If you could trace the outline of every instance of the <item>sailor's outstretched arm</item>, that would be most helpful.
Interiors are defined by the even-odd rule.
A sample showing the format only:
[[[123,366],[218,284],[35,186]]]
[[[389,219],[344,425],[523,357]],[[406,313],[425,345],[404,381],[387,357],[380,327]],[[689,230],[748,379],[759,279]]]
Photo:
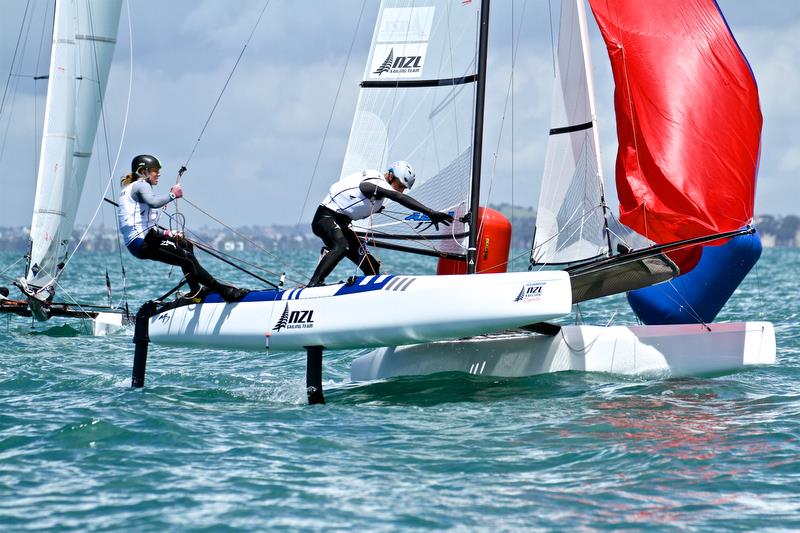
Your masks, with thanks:
[[[156,195],[153,191],[151,185],[145,181],[140,180],[133,184],[131,192],[131,198],[135,201],[147,204],[150,208],[159,208],[165,205],[174,199],[174,198],[167,194],[163,195]]]
[[[381,187],[374,182],[366,181],[360,183],[359,189],[366,197],[385,198],[390,199],[412,210],[417,211],[428,216],[438,229],[438,223],[443,223],[448,226],[454,219],[450,214],[434,210],[424,205],[412,197],[388,188]]]
[[[434,211],[413,198],[404,194],[388,188],[381,187],[373,181],[362,181],[359,187],[360,191],[367,197],[373,197],[377,199],[387,198],[396,202],[410,209],[421,212],[426,215]]]

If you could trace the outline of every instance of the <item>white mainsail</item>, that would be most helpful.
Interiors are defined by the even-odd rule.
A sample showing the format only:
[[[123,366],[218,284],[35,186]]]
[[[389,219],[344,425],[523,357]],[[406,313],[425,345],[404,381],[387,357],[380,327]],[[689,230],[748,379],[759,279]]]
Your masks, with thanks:
[[[45,301],[51,298],[68,252],[69,243],[94,141],[115,44],[121,8],[121,0],[58,0],[55,7],[53,37],[43,136],[38,172],[30,238],[31,244],[30,258],[24,283],[30,296]]]
[[[368,168],[384,170],[395,160],[408,160],[416,171],[417,180],[411,194],[422,203],[438,210],[449,211],[458,219],[469,210],[471,173],[479,2],[463,3],[450,0],[383,0],[379,11],[342,170],[342,176]],[[450,227],[441,227],[437,232],[422,216],[394,203],[387,203],[385,211],[357,224],[358,229],[379,240],[417,250],[464,255],[466,250],[464,224],[457,221]]]
[[[535,241],[532,252],[532,261],[536,263],[567,263],[586,259],[607,253],[608,247],[604,230],[603,179],[598,136],[586,14],[583,0],[564,0],[562,4],[554,88],[552,102],[551,127],[537,212]]]

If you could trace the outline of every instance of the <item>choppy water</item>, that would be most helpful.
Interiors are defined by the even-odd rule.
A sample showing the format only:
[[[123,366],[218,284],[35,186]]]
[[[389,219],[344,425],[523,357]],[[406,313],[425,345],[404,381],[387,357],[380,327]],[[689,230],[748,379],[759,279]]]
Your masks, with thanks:
[[[151,348],[145,390],[129,389],[133,347],[130,334],[94,339],[80,323],[53,320],[32,330],[27,319],[0,317],[0,528],[7,530],[46,528],[69,530],[331,530],[466,529],[470,530],[555,529],[800,529],[800,303],[800,250],[766,250],[757,268],[744,283],[720,319],[766,319],[776,323],[778,365],[707,378],[656,380],[577,372],[504,380],[453,374],[364,385],[348,384],[349,365],[357,351],[328,352],[324,366],[327,406],[305,406],[305,353],[258,354],[212,350]],[[80,301],[102,301],[104,266],[115,269],[116,254],[83,254],[74,261],[63,280],[69,294]],[[127,262],[132,304],[170,288],[166,266]],[[625,322],[632,318],[621,299],[613,298],[584,308],[589,320]],[[308,272],[314,255],[296,253],[297,267]],[[12,254],[0,254],[0,270],[18,258]],[[428,259],[407,259],[421,268],[433,269]],[[387,256],[393,268],[406,268],[399,258]],[[226,269],[226,276],[244,283],[245,278]]]

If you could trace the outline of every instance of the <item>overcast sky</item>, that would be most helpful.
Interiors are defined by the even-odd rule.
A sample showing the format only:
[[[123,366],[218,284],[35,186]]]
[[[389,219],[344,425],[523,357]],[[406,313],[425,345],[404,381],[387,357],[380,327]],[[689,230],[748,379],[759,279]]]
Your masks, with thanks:
[[[194,155],[183,180],[187,198],[229,224],[291,224],[310,220],[315,206],[340,171],[379,1],[371,0],[272,0],[268,9]],[[120,145],[131,68],[134,80],[128,122],[115,179],[125,172],[134,154],[156,154],[164,164],[161,189],[165,191],[189,153],[265,1],[130,0],[130,19],[124,6],[106,102],[107,133],[100,129],[77,223],[89,222],[110,171],[105,153],[115,156]],[[536,206],[549,120],[552,67],[549,5],[547,0],[514,0],[515,15],[526,9],[515,75],[512,151],[510,106],[502,121],[511,64],[511,0],[493,2],[484,163],[485,200]],[[797,100],[800,89],[800,2],[794,0],[718,1],[758,80],[764,121],[761,162],[755,213],[800,214],[800,143],[796,132],[800,111]],[[52,9],[50,0],[30,0],[34,23],[25,31],[14,73],[29,77],[8,76],[27,0],[0,0],[0,85],[10,84],[6,104],[0,117],[0,186],[3,190],[0,226],[30,224],[46,81],[33,82],[31,74],[46,74],[50,52],[38,51],[42,29],[51,30],[43,11]],[[605,173],[612,178],[616,149],[610,67],[596,27],[591,27]],[[214,225],[211,219],[186,207],[190,226]],[[99,218],[102,224],[113,225],[110,209]],[[332,110],[334,115],[326,138],[322,137]],[[558,11],[558,0],[551,0],[554,17]],[[355,37],[353,52],[348,61],[348,48]],[[133,28],[132,61],[129,19]],[[344,80],[337,100],[336,93],[342,75]],[[308,193],[309,204],[299,212]]]

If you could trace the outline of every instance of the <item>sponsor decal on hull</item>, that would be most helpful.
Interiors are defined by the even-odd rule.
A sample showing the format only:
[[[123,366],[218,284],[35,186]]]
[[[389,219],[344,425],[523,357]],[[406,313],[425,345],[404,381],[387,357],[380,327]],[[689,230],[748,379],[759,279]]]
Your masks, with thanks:
[[[290,311],[288,303],[287,303],[283,312],[278,320],[272,330],[278,332],[284,329],[288,330],[293,329],[305,329],[314,327],[313,314],[314,310],[296,310]]]
[[[546,282],[530,282],[524,284],[514,301],[517,302],[523,301],[524,302],[541,300],[543,293],[543,288],[546,284]]]

